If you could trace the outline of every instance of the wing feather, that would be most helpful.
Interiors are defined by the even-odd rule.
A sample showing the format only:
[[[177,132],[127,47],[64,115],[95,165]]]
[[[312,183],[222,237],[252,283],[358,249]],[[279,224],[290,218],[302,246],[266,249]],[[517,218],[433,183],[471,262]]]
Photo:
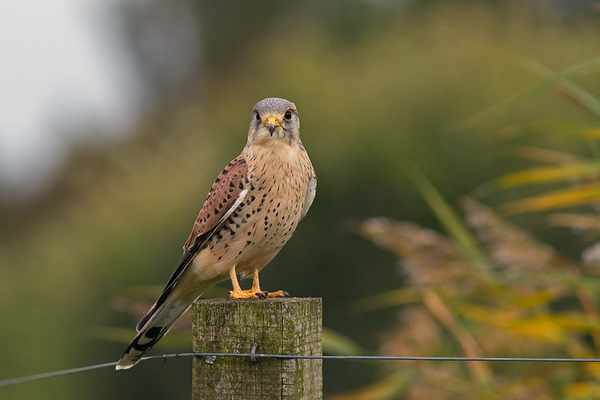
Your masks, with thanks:
[[[316,195],[317,177],[314,168],[312,168],[312,175],[308,185],[301,215],[301,220],[305,217],[309,209],[313,202]]]
[[[217,232],[230,216],[244,200],[250,186],[248,175],[248,166],[242,154],[227,165],[217,178],[212,187],[195,222],[191,233],[184,246],[184,253],[164,288],[160,297],[148,312],[137,325],[137,330],[140,331],[156,311],[164,303],[179,279],[198,251],[204,247],[212,235]]]

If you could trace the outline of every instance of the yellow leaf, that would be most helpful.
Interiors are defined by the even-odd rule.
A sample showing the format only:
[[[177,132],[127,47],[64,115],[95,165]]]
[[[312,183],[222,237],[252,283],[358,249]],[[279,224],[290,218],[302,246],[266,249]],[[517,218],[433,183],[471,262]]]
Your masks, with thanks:
[[[563,181],[575,179],[590,178],[597,177],[600,173],[600,165],[596,161],[591,163],[580,163],[575,165],[559,166],[552,166],[531,168],[506,175],[496,180],[496,185],[502,188],[505,188],[529,184],[538,184]]]
[[[516,335],[557,344],[563,344],[568,334],[579,333],[588,333],[594,330],[600,329],[600,321],[592,320],[588,317],[577,315],[554,315],[546,314],[523,317],[523,312],[519,310],[507,310],[490,309],[483,307],[472,307],[465,307],[463,311],[466,317],[476,321],[507,330]]]
[[[537,196],[511,202],[500,207],[502,213],[509,214],[513,214],[534,211],[538,211],[569,207],[592,203],[596,203],[600,201],[600,185],[596,183],[559,190]]]
[[[535,339],[542,340],[553,343],[561,343],[564,341],[566,332],[558,323],[549,318],[541,318],[535,317],[533,318],[514,322],[505,328],[518,335]]]
[[[524,295],[517,295],[508,302],[517,309],[521,310],[529,308],[533,308],[541,305],[546,304],[554,300],[562,294],[563,290],[550,289],[542,290],[528,296]]]
[[[560,342],[563,336],[561,328],[556,324],[549,321],[537,321],[534,323],[524,321],[519,319],[519,312],[515,311],[506,311],[494,309],[487,309],[483,307],[467,307],[465,310],[465,316],[473,320],[489,325],[509,331],[518,336],[523,336],[554,343]]]

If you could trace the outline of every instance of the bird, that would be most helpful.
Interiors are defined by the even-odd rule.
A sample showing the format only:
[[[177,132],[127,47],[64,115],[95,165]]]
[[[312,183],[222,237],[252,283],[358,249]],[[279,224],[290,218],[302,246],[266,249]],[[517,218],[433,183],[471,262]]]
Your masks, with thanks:
[[[295,231],[299,223],[306,215],[316,195],[317,177],[307,152],[300,138],[299,119],[295,103],[279,98],[266,98],[255,104],[249,129],[247,142],[240,155],[228,164],[217,177],[196,219],[180,260],[158,299],[136,326],[137,334],[116,365],[117,370],[130,369],[164,336],[179,317],[207,290],[216,284],[229,278],[233,288],[228,295],[229,299],[260,299],[286,296],[288,292],[280,291],[269,292],[261,289],[258,274],[278,253]],[[243,278],[252,278],[252,287],[247,290],[241,290],[237,275]]]

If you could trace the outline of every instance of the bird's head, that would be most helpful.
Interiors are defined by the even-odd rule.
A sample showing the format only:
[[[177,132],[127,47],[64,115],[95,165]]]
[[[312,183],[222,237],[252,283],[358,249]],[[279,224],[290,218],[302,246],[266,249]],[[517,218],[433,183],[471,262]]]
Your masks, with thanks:
[[[279,98],[267,98],[259,102],[255,105],[249,131],[248,142],[255,144],[262,144],[277,143],[283,141],[291,144],[299,142],[299,120],[296,107],[293,103],[287,100]]]

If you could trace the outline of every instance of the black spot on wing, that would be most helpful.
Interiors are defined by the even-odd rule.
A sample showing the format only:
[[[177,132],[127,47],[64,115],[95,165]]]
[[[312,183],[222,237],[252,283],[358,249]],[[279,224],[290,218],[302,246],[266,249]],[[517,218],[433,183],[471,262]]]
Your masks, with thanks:
[[[152,327],[146,332],[145,337],[150,338],[154,338],[158,336],[161,333],[162,329],[161,327]]]

